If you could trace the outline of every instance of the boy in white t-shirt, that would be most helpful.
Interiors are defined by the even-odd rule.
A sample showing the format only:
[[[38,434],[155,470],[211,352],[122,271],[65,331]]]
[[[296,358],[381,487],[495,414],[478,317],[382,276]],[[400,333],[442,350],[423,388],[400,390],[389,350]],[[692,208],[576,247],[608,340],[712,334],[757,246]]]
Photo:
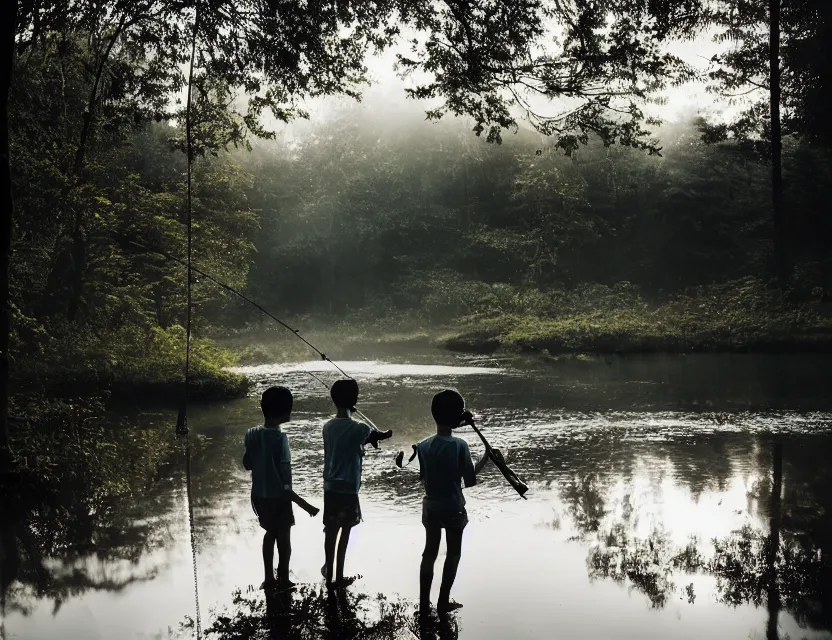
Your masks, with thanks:
[[[433,580],[434,564],[437,558],[443,529],[445,529],[447,550],[437,606],[438,613],[443,614],[463,606],[450,598],[450,591],[455,579],[461,555],[462,534],[468,520],[462,488],[462,483],[467,488],[476,485],[476,477],[488,461],[487,451],[474,465],[467,441],[452,435],[452,430],[460,426],[466,419],[464,400],[457,391],[446,390],[434,395],[430,409],[436,424],[436,434],[422,441],[415,447],[420,467],[420,476],[425,489],[423,501],[422,520],[426,534],[426,542],[420,569],[420,611],[425,615],[430,609],[430,592]]]
[[[324,501],[325,565],[321,568],[328,587],[345,586],[349,581],[344,578],[344,565],[351,529],[362,521],[358,492],[360,488],[364,445],[369,443],[376,447],[379,441],[392,437],[392,431],[381,432],[364,423],[351,419],[358,399],[358,385],[354,379],[337,380],[329,391],[337,410],[336,417],[328,421],[323,428],[324,452]]]

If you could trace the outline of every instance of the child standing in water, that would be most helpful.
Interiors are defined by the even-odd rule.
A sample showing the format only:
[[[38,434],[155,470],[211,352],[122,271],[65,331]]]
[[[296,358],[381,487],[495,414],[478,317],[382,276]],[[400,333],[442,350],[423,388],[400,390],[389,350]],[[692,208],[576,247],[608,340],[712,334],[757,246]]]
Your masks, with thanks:
[[[344,578],[345,557],[351,531],[362,519],[358,493],[360,488],[364,447],[368,443],[377,447],[378,442],[392,436],[392,431],[381,432],[363,423],[352,419],[359,392],[357,382],[352,379],[337,380],[331,387],[330,394],[337,411],[336,416],[323,426],[324,454],[324,502],[325,564],[321,569],[328,587],[345,586],[349,581]]]
[[[430,609],[430,593],[433,579],[434,565],[438,555],[442,530],[445,530],[447,550],[436,611],[443,614],[463,606],[450,598],[450,591],[454,582],[460,560],[463,531],[468,522],[462,484],[467,488],[476,485],[476,477],[488,461],[487,451],[474,465],[467,441],[452,435],[452,430],[465,422],[470,415],[465,412],[464,399],[457,391],[446,390],[434,395],[430,409],[436,424],[436,434],[422,441],[415,447],[420,467],[420,476],[426,493],[423,499],[422,520],[427,535],[420,570],[420,613],[427,614]]]
[[[290,420],[294,397],[287,388],[276,386],[266,390],[261,397],[261,407],[264,417],[264,425],[249,429],[244,437],[245,451],[243,462],[244,467],[252,472],[251,503],[261,527],[265,530],[262,547],[265,577],[263,588],[289,588],[295,585],[289,579],[289,564],[291,553],[290,531],[295,522],[292,506],[294,501],[313,517],[319,510],[298,497],[292,490],[291,455],[287,436],[280,427]],[[274,575],[273,559],[275,544],[279,554],[277,581]]]

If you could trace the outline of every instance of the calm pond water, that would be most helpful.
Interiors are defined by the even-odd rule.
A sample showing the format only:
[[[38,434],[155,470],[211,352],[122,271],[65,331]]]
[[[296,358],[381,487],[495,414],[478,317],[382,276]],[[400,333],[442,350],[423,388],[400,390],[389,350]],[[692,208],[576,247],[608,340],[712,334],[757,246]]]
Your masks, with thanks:
[[[378,619],[377,593],[412,603],[417,596],[422,535],[418,473],[394,468],[394,454],[432,433],[429,405],[433,392],[449,385],[461,391],[491,440],[530,487],[527,501],[520,500],[491,465],[478,486],[466,492],[470,520],[453,597],[465,605],[441,637],[489,639],[520,638],[832,638],[832,395],[832,358],[817,356],[731,356],[641,357],[538,363],[478,359],[433,352],[338,362],[362,384],[360,406],[379,427],[395,430],[381,451],[367,450],[362,491],[363,522],[352,534],[346,571],[363,576],[349,589],[353,600],[368,596],[358,607],[358,619]],[[142,506],[132,526],[145,533],[132,554],[99,554],[67,564],[55,557],[52,565],[71,585],[58,601],[22,587],[12,591],[4,622],[6,638],[80,639],[169,638],[186,616],[195,616],[194,581],[182,455]],[[256,604],[263,596],[251,588],[261,582],[260,533],[249,503],[249,478],[240,463],[244,430],[261,421],[256,396],[224,404],[195,408],[190,412],[192,495],[200,609],[203,628],[222,613],[233,618],[232,593],[238,588]],[[331,410],[326,390],[304,371],[312,371],[330,382],[336,378],[327,362],[247,367],[259,388],[279,382],[295,390],[295,418],[286,428],[292,447],[296,492],[322,507],[320,427]],[[295,580],[319,588],[323,540],[321,524],[297,509],[292,568]],[[781,550],[774,568],[782,609],[767,605],[769,519],[774,440],[783,443]],[[172,417],[154,414],[141,419],[172,431]],[[474,433],[461,430],[476,456],[483,449]]]

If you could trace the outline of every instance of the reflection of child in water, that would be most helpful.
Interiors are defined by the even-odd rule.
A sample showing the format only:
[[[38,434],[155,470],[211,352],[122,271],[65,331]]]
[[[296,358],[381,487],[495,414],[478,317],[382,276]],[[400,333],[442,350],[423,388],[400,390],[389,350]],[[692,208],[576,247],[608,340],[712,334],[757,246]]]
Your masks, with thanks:
[[[433,579],[433,568],[438,555],[442,529],[445,529],[447,550],[437,606],[440,615],[463,606],[450,599],[450,591],[455,579],[461,555],[462,533],[468,521],[462,489],[462,482],[466,488],[476,485],[476,476],[484,467],[488,460],[487,451],[474,466],[467,441],[452,435],[452,430],[462,424],[470,415],[465,412],[464,399],[457,391],[446,390],[434,395],[430,409],[436,424],[436,434],[420,442],[415,448],[415,454],[419,460],[421,479],[425,489],[425,495],[423,499],[422,522],[425,528],[426,539],[420,571],[420,609],[424,614],[430,610],[430,592]]]

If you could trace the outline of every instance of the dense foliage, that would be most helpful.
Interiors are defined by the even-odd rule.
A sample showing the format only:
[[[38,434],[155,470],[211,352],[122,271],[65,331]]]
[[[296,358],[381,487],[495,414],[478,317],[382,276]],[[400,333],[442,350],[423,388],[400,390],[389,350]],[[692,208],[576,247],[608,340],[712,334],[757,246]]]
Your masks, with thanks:
[[[365,54],[407,39],[398,63],[413,80],[411,95],[430,99],[429,119],[448,113],[470,115],[469,129],[491,141],[500,141],[503,129],[516,129],[520,112],[562,148],[573,151],[593,133],[609,143],[656,150],[647,136],[641,107],[654,92],[690,76],[690,70],[662,49],[662,41],[700,25],[702,13],[694,2],[678,10],[636,2],[433,3],[390,0],[356,3],[273,2],[213,0],[113,2],[20,2],[15,25],[15,47],[8,119],[16,210],[12,230],[11,293],[13,378],[19,381],[47,378],[56,371],[68,378],[97,378],[104,386],[123,378],[168,384],[183,355],[175,340],[183,320],[183,269],[163,255],[183,256],[186,212],[184,188],[183,91],[188,83],[194,97],[191,113],[196,166],[194,247],[198,265],[232,285],[244,286],[257,224],[278,222],[253,213],[270,205],[263,181],[262,175],[225,152],[231,148],[249,148],[253,140],[274,138],[273,125],[306,116],[302,99],[338,93],[356,97],[364,77]],[[198,323],[222,308],[224,292],[201,282],[196,302]],[[216,380],[221,362],[197,345],[196,373]],[[327,174],[308,152],[296,165],[310,176]],[[562,114],[547,109],[549,98],[566,97],[572,106]],[[321,203],[329,197],[318,183],[303,196]],[[359,182],[374,171],[369,165],[348,167]],[[218,385],[238,392],[242,381],[228,377]],[[366,278],[356,272],[340,269],[339,277]],[[564,26],[563,38],[551,38],[557,24]],[[336,253],[328,252],[333,280]],[[381,226],[396,225],[391,211]]]
[[[424,325],[468,315],[508,322],[507,315],[557,319],[595,313],[623,342],[637,321],[639,333],[670,334],[669,349],[679,333],[714,332],[725,337],[751,330],[761,339],[804,326],[832,287],[832,267],[823,239],[832,232],[823,200],[831,181],[829,152],[789,138],[785,147],[788,209],[799,241],[797,266],[787,292],[766,291],[772,252],[767,163],[740,142],[705,145],[697,119],[662,128],[662,158],[595,140],[569,157],[552,149],[548,140],[526,130],[494,147],[468,136],[464,121],[423,122],[403,108],[384,118],[371,106],[343,107],[329,120],[297,136],[257,147],[244,161],[255,178],[248,202],[258,210],[261,224],[248,291],[271,309],[290,314],[389,316],[405,314]],[[236,323],[256,318],[241,307]],[[656,316],[646,311],[665,302],[669,304]],[[734,285],[711,287],[732,280]]]

